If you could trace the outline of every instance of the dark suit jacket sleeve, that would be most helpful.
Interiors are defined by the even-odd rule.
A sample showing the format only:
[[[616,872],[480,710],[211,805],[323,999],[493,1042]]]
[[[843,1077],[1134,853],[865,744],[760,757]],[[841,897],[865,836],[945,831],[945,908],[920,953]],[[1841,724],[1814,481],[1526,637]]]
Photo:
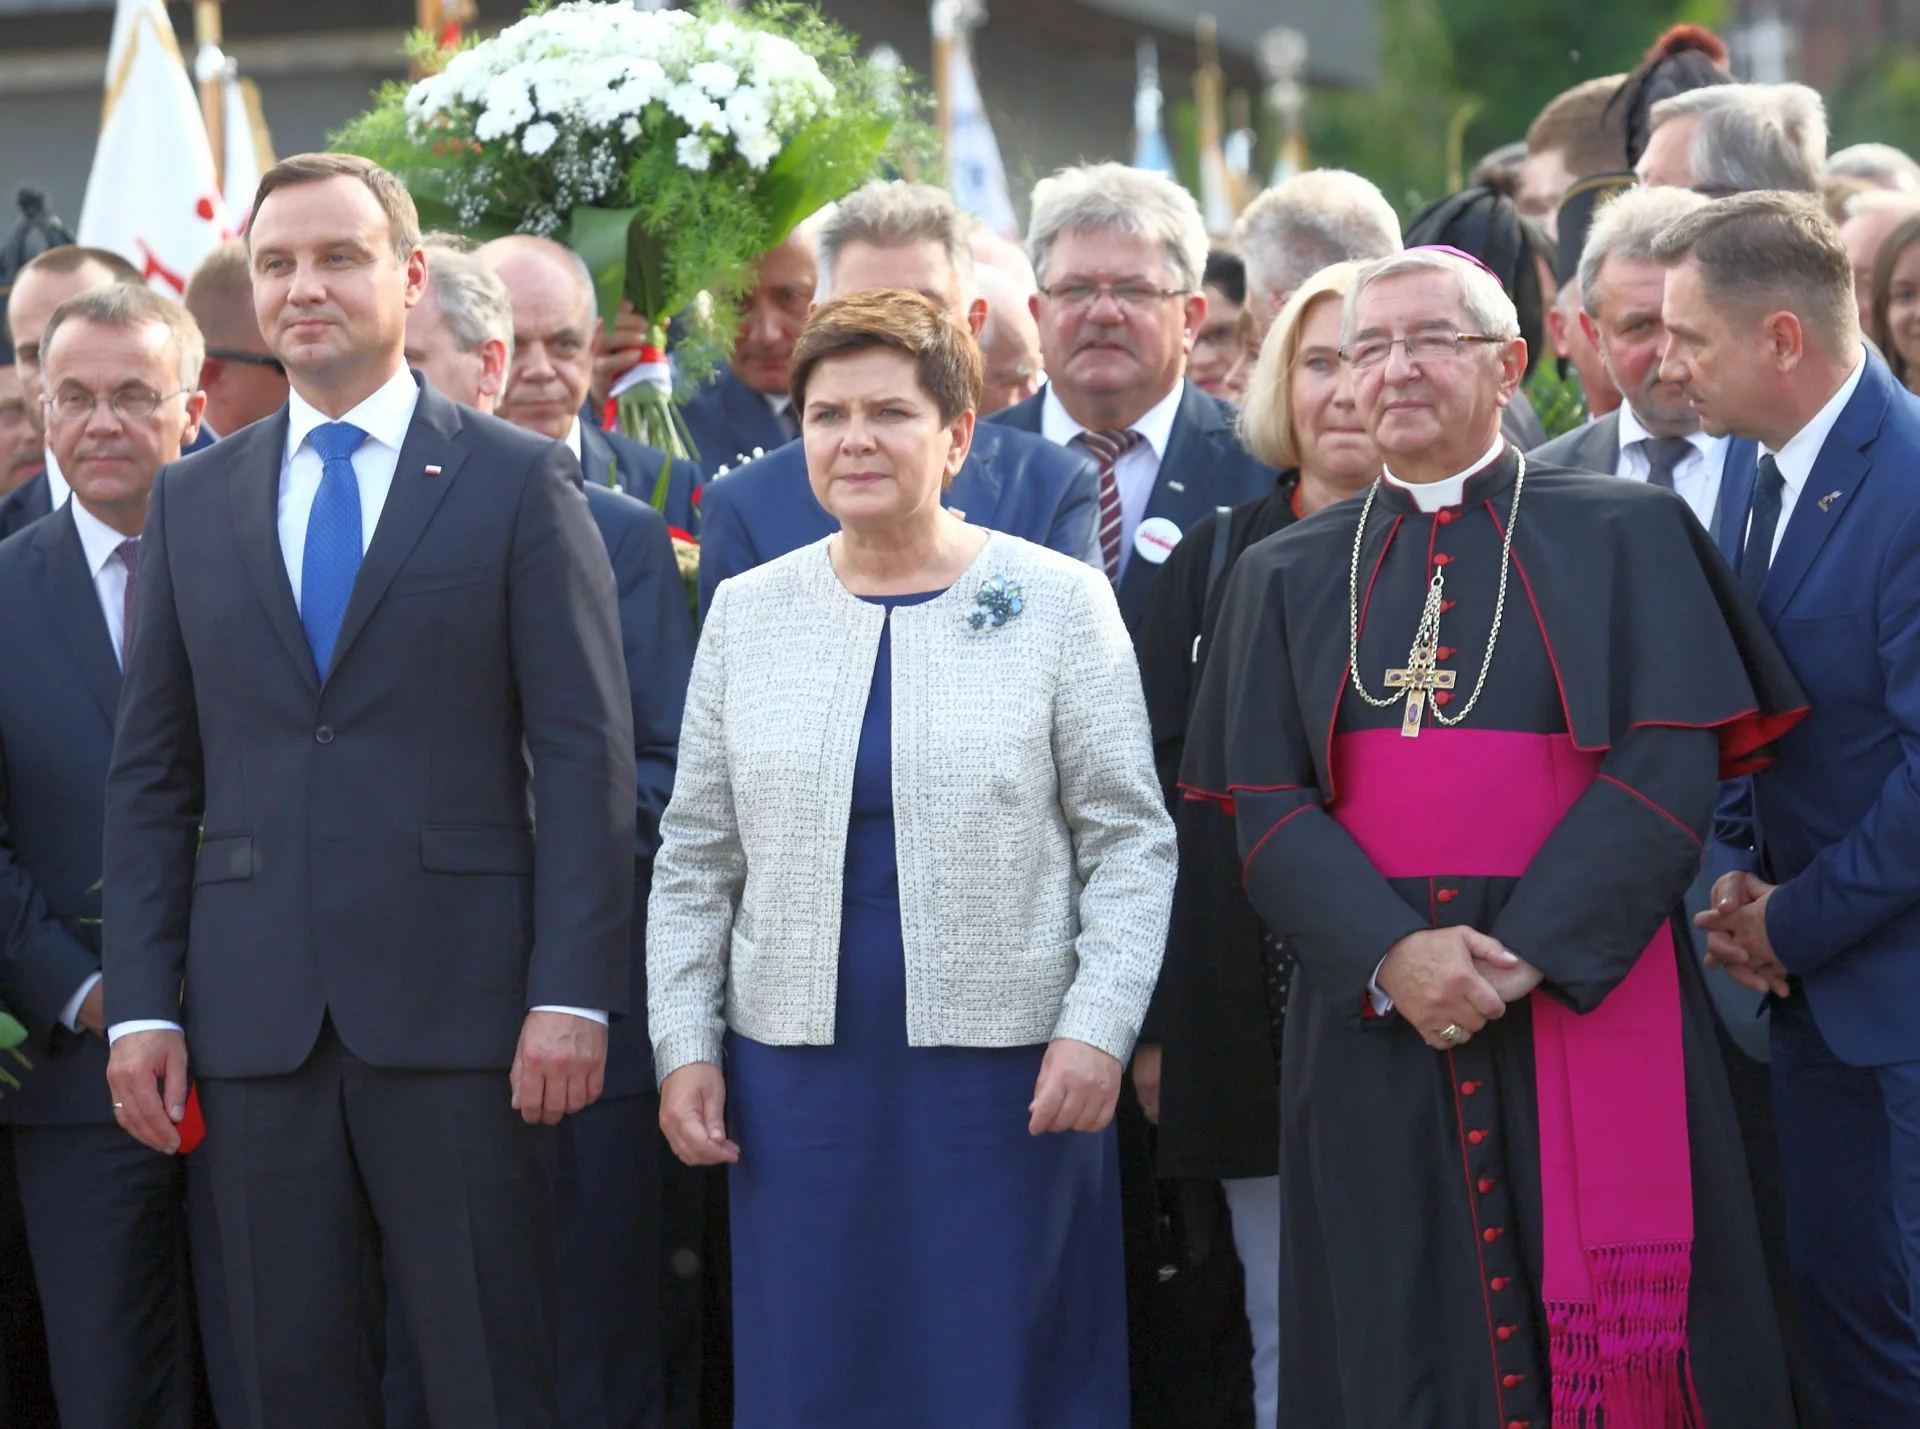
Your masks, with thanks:
[[[1920,512],[1909,516],[1887,547],[1881,569],[1860,575],[1877,592],[1879,655],[1888,716],[1898,736],[1902,758],[1887,777],[1875,802],[1845,836],[1825,848],[1800,874],[1778,888],[1767,908],[1767,928],[1776,953],[1790,970],[1803,974],[1814,970],[1920,900]]]
[[[636,771],[636,859],[650,860],[659,847],[659,822],[672,791],[682,713],[692,660],[693,635],[685,591],[664,521],[655,514],[639,513],[611,554],[618,595],[620,622],[634,724]]]
[[[699,605],[703,617],[711,607],[715,591],[722,580],[760,564],[743,515],[732,499],[733,491],[724,478],[707,484],[702,499],[702,527],[700,536]]]
[[[133,643],[122,688],[114,750],[106,794],[103,888],[103,960],[107,1021],[178,1020],[200,823],[204,805],[204,768],[193,674],[176,612],[167,549],[167,497],[170,469],[164,467],[155,480],[143,535]]]
[[[1052,549],[1079,561],[1097,564],[1096,526],[1098,509],[1098,471],[1092,462],[1082,459],[1077,462],[1077,468],[1056,512],[1045,543]]]
[[[509,639],[533,773],[536,837],[533,946],[528,975],[528,1005],[571,1005],[623,1013],[627,1008],[635,777],[633,721],[625,673],[612,568],[578,486],[577,469],[565,446],[549,447],[526,484],[518,513],[509,570]]]
[[[7,811],[10,806],[9,774],[4,748],[0,746],[0,940],[0,1000],[13,1009],[36,1038],[44,1042],[65,1030],[58,1017],[84,981],[99,968],[97,959],[59,921],[51,916],[31,875],[15,858],[13,833]]]

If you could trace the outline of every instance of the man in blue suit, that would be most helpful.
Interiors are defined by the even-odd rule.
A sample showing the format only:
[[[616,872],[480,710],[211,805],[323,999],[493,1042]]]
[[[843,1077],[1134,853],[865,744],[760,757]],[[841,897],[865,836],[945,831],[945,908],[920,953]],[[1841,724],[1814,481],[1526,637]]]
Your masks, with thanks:
[[[581,411],[592,381],[594,337],[599,324],[591,276],[578,256],[554,240],[517,234],[482,245],[474,254],[501,278],[512,297],[514,322],[512,361],[497,413],[513,424],[566,443],[579,461],[588,486],[614,486],[650,505],[663,470],[669,473],[663,513],[669,525],[690,533],[696,531],[695,493],[703,477],[696,465],[686,459],[670,462],[665,452],[582,420]]]
[[[977,335],[987,315],[973,283],[972,258],[959,216],[945,192],[929,186],[892,182],[868,185],[838,205],[817,236],[822,298],[877,288],[918,290]],[[1091,461],[1019,430],[982,423],[977,428],[972,449],[943,500],[974,524],[1000,530],[1085,560],[1092,552],[1098,481]],[[710,483],[701,494],[700,592],[703,610],[722,580],[831,534],[838,525],[817,502],[809,485],[803,442],[793,442]]]
[[[1187,527],[1216,507],[1232,506],[1271,492],[1277,476],[1238,445],[1232,408],[1185,380],[1185,361],[1207,311],[1201,284],[1207,250],[1206,229],[1191,194],[1165,178],[1114,163],[1065,169],[1034,188],[1028,247],[1041,285],[1033,309],[1040,328],[1049,384],[1040,394],[989,419],[1086,453],[1095,460],[1099,479],[1096,560],[1114,581],[1126,625],[1137,636],[1154,578]]]
[[[671,1250],[661,1240],[661,1138],[645,1009],[645,910],[661,816],[671,792],[693,641],[689,605],[662,516],[619,489],[587,482],[588,505],[613,566],[635,734],[636,840],[628,1016],[610,1027],[605,1085],[600,1100],[559,1126],[557,1205],[560,1235],[560,1423],[573,1429],[604,1425],[662,1426],[681,1421],[667,1418],[666,1302],[688,1320],[696,1307],[672,1289],[665,1270]],[[407,359],[442,393],[481,412],[492,412],[511,362],[516,313],[509,288],[476,256],[429,243],[427,292],[407,317]],[[396,1429],[427,1423],[409,1332],[396,1314],[386,1383],[387,1422]]]
[[[0,1124],[11,1143],[62,1423],[185,1426],[191,1422],[194,1371],[192,1279],[188,1271],[184,1164],[132,1140],[116,1124],[107,1083],[99,932],[105,796],[142,527],[154,474],[179,455],[201,422],[200,335],[183,308],[142,287],[106,284],[56,307],[54,340],[44,354],[49,438],[73,487],[62,509],[0,545],[0,666],[16,674],[0,685],[0,995],[32,1031],[34,1071],[0,1102]]]
[[[1778,762],[1752,780],[1750,801],[1725,800],[1715,839],[1741,868],[1720,879],[1706,915],[1710,956],[1743,985],[1772,994],[1771,1055],[1796,1299],[1834,1418],[1843,1425],[1920,1424],[1920,1022],[1913,1013],[1920,996],[1920,407],[1862,347],[1845,244],[1813,198],[1761,191],[1715,201],[1663,234],[1656,256],[1668,266],[1663,318],[1671,337],[1664,375],[1685,385],[1708,429],[1746,434],[1763,446],[1739,563],[1740,576],[1811,699],[1812,715],[1780,741]]]

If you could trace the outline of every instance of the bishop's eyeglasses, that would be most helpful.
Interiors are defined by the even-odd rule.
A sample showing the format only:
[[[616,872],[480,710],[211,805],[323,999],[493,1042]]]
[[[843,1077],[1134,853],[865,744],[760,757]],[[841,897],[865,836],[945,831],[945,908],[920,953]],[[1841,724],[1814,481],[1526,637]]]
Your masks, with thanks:
[[[1340,357],[1356,370],[1368,370],[1386,364],[1394,347],[1403,347],[1409,362],[1416,365],[1428,362],[1444,362],[1458,355],[1468,343],[1505,343],[1513,339],[1482,334],[1430,331],[1396,339],[1380,338],[1364,338],[1341,350]]]

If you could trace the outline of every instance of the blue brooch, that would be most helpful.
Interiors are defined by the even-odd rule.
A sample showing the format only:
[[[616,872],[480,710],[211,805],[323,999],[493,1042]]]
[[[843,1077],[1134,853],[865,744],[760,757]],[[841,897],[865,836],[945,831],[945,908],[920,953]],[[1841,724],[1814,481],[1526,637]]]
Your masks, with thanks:
[[[1024,608],[1020,585],[1007,581],[1003,574],[996,574],[983,584],[976,597],[976,603],[980,608],[968,614],[967,623],[971,629],[978,630],[991,626],[997,629],[1022,612]]]

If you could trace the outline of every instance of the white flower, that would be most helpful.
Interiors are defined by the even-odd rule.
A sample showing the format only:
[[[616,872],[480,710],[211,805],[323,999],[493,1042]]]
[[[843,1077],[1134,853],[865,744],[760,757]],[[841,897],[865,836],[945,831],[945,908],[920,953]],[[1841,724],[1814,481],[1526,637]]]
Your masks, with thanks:
[[[641,128],[639,121],[633,118],[628,118],[621,123],[620,130],[621,137],[628,142],[634,141],[640,136]]]
[[[542,120],[529,125],[521,135],[520,144],[522,151],[530,156],[536,156],[544,153],[552,147],[558,138],[558,131],[552,123]]]
[[[718,127],[722,118],[721,108],[704,91],[689,83],[674,85],[664,98],[667,109],[694,130]]]
[[[676,157],[681,167],[698,172],[703,172],[709,169],[712,157],[707,142],[699,135],[685,135],[678,140],[676,146]]]
[[[731,65],[715,62],[703,62],[693,66],[688,73],[688,83],[700,87],[719,100],[734,93],[740,82],[740,75]]]

